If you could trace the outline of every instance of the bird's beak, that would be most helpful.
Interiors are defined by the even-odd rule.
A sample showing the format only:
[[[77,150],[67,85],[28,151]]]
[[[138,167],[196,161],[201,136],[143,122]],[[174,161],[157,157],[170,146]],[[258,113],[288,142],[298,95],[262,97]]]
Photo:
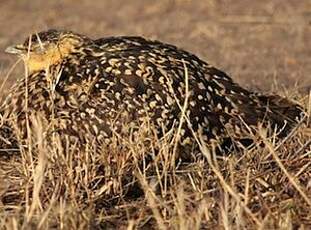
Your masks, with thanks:
[[[23,45],[17,45],[13,46],[10,46],[5,49],[5,52],[11,54],[19,55],[23,53],[24,53],[25,49]]]

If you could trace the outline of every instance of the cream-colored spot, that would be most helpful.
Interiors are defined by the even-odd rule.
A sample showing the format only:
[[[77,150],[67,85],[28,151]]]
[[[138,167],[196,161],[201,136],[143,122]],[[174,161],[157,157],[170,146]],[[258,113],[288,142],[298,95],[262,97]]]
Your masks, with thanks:
[[[132,71],[130,69],[126,69],[125,71],[125,75],[132,75]]]
[[[150,108],[155,108],[157,103],[156,101],[153,101],[149,103]]]
[[[198,84],[198,88],[202,90],[205,90],[206,89],[203,83],[201,82],[199,83]]]

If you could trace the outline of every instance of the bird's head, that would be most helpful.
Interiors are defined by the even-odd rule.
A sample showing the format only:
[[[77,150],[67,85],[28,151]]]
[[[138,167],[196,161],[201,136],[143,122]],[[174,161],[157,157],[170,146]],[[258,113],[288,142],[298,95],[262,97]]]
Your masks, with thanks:
[[[50,65],[58,64],[65,58],[71,54],[78,51],[80,47],[91,41],[90,39],[82,35],[77,34],[69,31],[49,30],[38,33],[32,35],[27,38],[23,44],[14,45],[7,48],[4,52],[17,55],[22,58],[26,65],[30,73],[37,71],[43,70],[47,69]]]

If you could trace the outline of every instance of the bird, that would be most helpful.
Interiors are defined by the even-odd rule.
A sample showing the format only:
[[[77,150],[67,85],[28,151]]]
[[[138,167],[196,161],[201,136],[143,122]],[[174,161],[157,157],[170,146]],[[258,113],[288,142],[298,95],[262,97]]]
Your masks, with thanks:
[[[83,145],[88,140],[109,144],[114,134],[128,133],[131,127],[139,127],[147,119],[155,128],[160,138],[173,129],[179,129],[179,143],[180,147],[195,145],[198,136],[208,144],[216,142],[220,145],[228,143],[249,143],[249,130],[257,130],[258,126],[269,127],[280,137],[284,137],[297,123],[303,114],[302,106],[278,95],[265,95],[243,88],[224,72],[191,53],[173,45],[136,36],[116,36],[93,39],[87,36],[67,30],[51,29],[30,35],[22,44],[10,46],[6,49],[6,53],[15,54],[25,62],[26,73],[11,89],[9,95],[1,107],[1,115],[17,123],[21,133],[27,133],[27,116],[40,113],[48,123],[53,123],[53,132]]]

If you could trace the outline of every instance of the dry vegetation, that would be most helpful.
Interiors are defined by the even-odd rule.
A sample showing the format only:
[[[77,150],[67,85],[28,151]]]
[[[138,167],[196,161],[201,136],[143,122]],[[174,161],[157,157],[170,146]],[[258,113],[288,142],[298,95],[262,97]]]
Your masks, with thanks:
[[[274,229],[307,228],[311,226],[310,208],[311,204],[311,163],[310,120],[308,114],[302,123],[282,141],[276,141],[275,136],[267,137],[265,129],[260,129],[253,138],[259,140],[253,147],[238,151],[233,149],[228,155],[216,154],[204,145],[198,136],[200,151],[192,162],[175,161],[175,142],[178,137],[178,129],[168,137],[158,140],[148,122],[143,124],[138,135],[125,138],[114,137],[112,146],[95,146],[90,143],[84,152],[77,148],[65,149],[60,143],[62,137],[54,137],[51,143],[44,138],[46,127],[36,117],[30,118],[35,125],[32,131],[32,137],[26,140],[26,148],[21,147],[21,155],[10,156],[2,154],[0,171],[1,175],[1,211],[0,226],[7,229],[34,228],[46,229],[55,228],[74,229],[97,228],[151,228],[194,229],[218,227],[229,229]],[[306,108],[311,109],[310,97]]]
[[[133,229],[137,228],[176,229],[311,229],[311,129],[310,116],[311,112],[310,75],[311,5],[306,1],[262,1],[246,7],[243,1],[176,1],[163,1],[146,4],[142,1],[133,1],[131,5],[118,0],[114,4],[103,1],[80,1],[79,5],[74,1],[65,1],[61,4],[51,1],[45,4],[48,13],[41,12],[43,1],[36,0],[31,3],[23,0],[19,2],[7,1],[1,9],[0,26],[0,41],[1,49],[36,29],[40,30],[50,27],[66,27],[91,35],[140,34],[173,43],[199,54],[204,59],[212,61],[233,74],[233,78],[245,86],[283,95],[301,104],[307,112],[304,119],[284,140],[278,140],[273,136],[266,136],[267,130],[259,128],[252,138],[259,140],[252,148],[230,151],[227,155],[217,154],[205,146],[197,136],[201,153],[194,153],[195,160],[191,162],[175,161],[177,129],[165,139],[158,139],[149,123],[142,124],[139,135],[126,138],[113,137],[113,145],[101,146],[87,145],[85,150],[63,148],[57,136],[48,141],[44,138],[46,127],[37,116],[30,118],[35,125],[32,134],[26,141],[27,148],[21,146],[20,153],[8,155],[7,151],[0,151],[0,229],[52,229],[87,229],[114,228]],[[13,62],[8,57],[0,54],[2,82],[8,73],[9,79],[2,88],[1,96],[5,96],[7,85],[14,81],[22,72],[22,68],[8,71]],[[35,13],[25,17],[27,10]]]

